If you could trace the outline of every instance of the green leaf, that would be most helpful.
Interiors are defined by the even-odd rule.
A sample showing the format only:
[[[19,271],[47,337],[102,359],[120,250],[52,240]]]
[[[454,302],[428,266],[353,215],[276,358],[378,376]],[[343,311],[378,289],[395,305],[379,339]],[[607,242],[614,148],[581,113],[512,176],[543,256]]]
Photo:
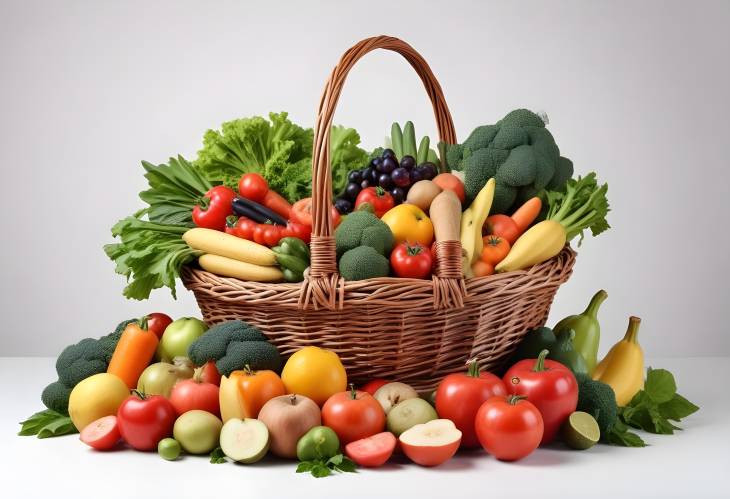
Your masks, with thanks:
[[[342,472],[356,472],[356,464],[348,458],[344,457],[340,463],[336,465],[337,471]]]
[[[645,447],[646,443],[636,434],[629,431],[627,426],[618,419],[607,436],[606,440],[609,444],[628,447]]]
[[[675,393],[674,397],[670,400],[659,405],[658,409],[663,416],[667,419],[675,421],[680,421],[684,418],[694,413],[699,410],[699,407],[689,401],[678,393]]]
[[[26,420],[20,423],[22,425],[18,435],[23,436],[27,436],[36,435],[40,438],[46,438],[78,432],[68,416],[52,410],[48,409],[34,414]]]
[[[315,463],[310,471],[312,475],[317,478],[330,476],[331,472],[330,468],[323,464],[319,462]]]
[[[226,457],[221,448],[217,447],[211,452],[210,457],[210,464],[219,464],[226,463],[227,461]]]
[[[341,454],[336,454],[328,459],[326,464],[331,466],[331,464],[336,466],[342,463],[344,458],[345,457]]]
[[[647,376],[645,384],[644,391],[649,398],[656,404],[660,404],[670,401],[676,393],[676,383],[673,375],[668,371],[664,369],[655,369],[649,368],[647,371]]]
[[[303,473],[310,472],[314,466],[314,462],[310,461],[303,461],[298,464],[298,465],[296,469],[296,473]]]
[[[78,431],[68,416],[63,416],[65,417],[58,418],[44,426],[38,433],[38,437],[39,439],[59,436],[69,434],[77,433]]]

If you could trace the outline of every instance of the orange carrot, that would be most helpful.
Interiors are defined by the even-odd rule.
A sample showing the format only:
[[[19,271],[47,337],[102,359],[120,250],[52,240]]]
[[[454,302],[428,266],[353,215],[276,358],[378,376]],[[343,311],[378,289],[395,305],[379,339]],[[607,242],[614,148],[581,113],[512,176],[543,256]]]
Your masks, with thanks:
[[[542,203],[540,197],[533,197],[520,206],[511,217],[519,229],[520,233],[524,232],[537,217],[539,214],[542,207]]]
[[[266,207],[280,215],[286,219],[290,218],[292,207],[290,203],[278,193],[270,189],[269,189],[261,202]]]
[[[115,349],[108,367],[107,372],[115,375],[122,379],[130,389],[136,388],[140,376],[144,370],[150,363],[156,351],[159,341],[155,333],[147,329],[147,316],[139,321],[127,325]]]

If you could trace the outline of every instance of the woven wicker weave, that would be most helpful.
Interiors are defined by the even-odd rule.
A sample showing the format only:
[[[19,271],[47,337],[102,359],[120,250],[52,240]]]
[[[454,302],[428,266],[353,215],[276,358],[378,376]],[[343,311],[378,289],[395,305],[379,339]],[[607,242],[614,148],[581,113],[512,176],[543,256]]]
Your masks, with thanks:
[[[206,322],[210,324],[233,319],[242,319],[257,325],[285,356],[307,345],[315,345],[335,351],[341,357],[350,379],[358,383],[374,377],[393,378],[410,384],[419,390],[430,390],[447,373],[463,370],[467,360],[477,359],[484,369],[496,368],[506,359],[527,331],[544,323],[557,288],[569,278],[576,255],[568,246],[555,258],[527,270],[465,280],[461,276],[461,248],[457,240],[437,243],[437,274],[430,280],[383,278],[346,282],[337,273],[335,248],[329,208],[332,202],[329,156],[329,134],[336,105],[348,72],[361,57],[375,49],[387,49],[401,54],[419,75],[432,102],[440,139],[449,143],[456,143],[452,119],[439,84],[425,61],[411,46],[396,38],[381,36],[363,40],[345,53],[328,79],[320,104],[315,131],[313,154],[313,207],[312,260],[307,279],[301,284],[274,284],[242,281],[219,276],[194,268],[185,269],[182,276],[185,286],[194,292]]]

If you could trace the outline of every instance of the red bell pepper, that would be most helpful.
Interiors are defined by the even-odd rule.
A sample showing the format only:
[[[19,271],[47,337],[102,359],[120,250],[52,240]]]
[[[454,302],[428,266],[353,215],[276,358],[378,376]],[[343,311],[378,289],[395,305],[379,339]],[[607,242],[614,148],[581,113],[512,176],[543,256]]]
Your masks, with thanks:
[[[578,386],[576,378],[568,368],[558,362],[546,359],[549,350],[542,350],[537,359],[528,359],[522,360],[513,365],[504,375],[503,380],[508,391],[515,395],[524,395],[541,413],[544,423],[544,431],[541,445],[552,441],[566,419],[576,410],[578,399]]]
[[[236,192],[225,186],[217,186],[210,189],[197,205],[193,208],[192,217],[196,226],[215,230],[224,231],[226,227],[226,218],[233,213],[232,203],[236,196]]]

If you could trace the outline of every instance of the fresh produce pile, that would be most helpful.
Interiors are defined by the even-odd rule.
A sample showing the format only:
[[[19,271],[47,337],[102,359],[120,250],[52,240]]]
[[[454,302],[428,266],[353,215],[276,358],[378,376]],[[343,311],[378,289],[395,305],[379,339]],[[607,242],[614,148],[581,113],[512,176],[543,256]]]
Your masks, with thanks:
[[[463,274],[469,278],[528,268],[556,256],[568,242],[589,228],[594,236],[608,229],[607,184],[599,185],[594,172],[574,179],[572,163],[562,156],[542,117],[523,108],[511,112],[496,124],[477,127],[462,144],[439,144],[440,159],[427,136],[417,142],[413,123],[393,124],[386,146],[369,153],[358,147],[360,137],[354,129],[335,126],[331,132],[330,154],[335,200],[332,209],[340,274],[349,281],[388,276],[429,279],[435,267],[435,241],[460,241],[463,252]],[[158,166],[143,161],[149,188],[139,194],[146,207],[115,224],[111,233],[120,240],[104,248],[109,257],[116,262],[116,270],[130,281],[123,293],[129,298],[146,299],[152,290],[167,285],[175,296],[175,282],[184,265],[193,265],[222,276],[257,282],[303,282],[309,261],[312,224],[311,175],[312,131],[293,124],[284,113],[271,113],[268,120],[257,116],[224,123],[220,130],[206,131],[202,148],[192,163],[180,157]]]
[[[157,451],[165,460],[177,460],[182,455],[210,455],[210,463],[255,463],[268,455],[299,461],[295,471],[322,477],[338,472],[353,472],[357,466],[376,468],[388,462],[398,445],[407,458],[421,466],[437,466],[451,459],[459,449],[480,448],[503,462],[523,459],[540,446],[556,441],[576,450],[586,450],[598,443],[640,447],[646,444],[632,429],[671,435],[679,421],[699,409],[677,393],[673,375],[664,369],[644,369],[643,353],[638,341],[639,319],[631,316],[626,334],[599,363],[597,357],[600,335],[597,311],[608,294],[600,290],[583,313],[562,319],[553,329],[542,327],[530,332],[519,345],[505,373],[481,372],[473,361],[464,372],[446,375],[433,393],[420,393],[399,380],[374,379],[358,389],[349,384],[345,368],[336,353],[312,346],[302,348],[285,360],[257,328],[242,321],[227,321],[210,327],[196,318],[174,320],[158,312],[137,320],[122,321],[113,333],[98,339],[86,339],[63,350],[57,361],[58,380],[50,384],[41,397],[48,408],[23,422],[20,434],[44,438],[79,432],[81,441],[99,451],[125,447],[140,451]],[[382,223],[369,212],[358,212],[359,216]],[[381,248],[368,247],[379,257]]]

